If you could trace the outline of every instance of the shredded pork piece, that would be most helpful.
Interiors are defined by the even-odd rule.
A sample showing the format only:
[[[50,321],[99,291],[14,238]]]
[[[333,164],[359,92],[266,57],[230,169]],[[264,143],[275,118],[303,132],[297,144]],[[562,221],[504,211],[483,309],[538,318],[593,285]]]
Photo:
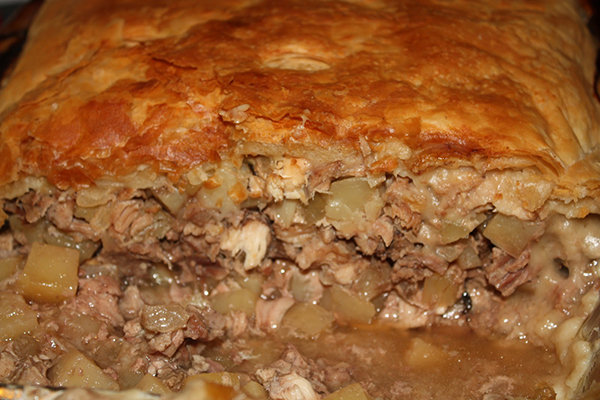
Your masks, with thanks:
[[[278,299],[270,300],[258,299],[256,307],[256,324],[258,328],[266,331],[277,328],[280,324],[282,319],[286,312],[296,301],[290,297],[282,297]]]
[[[260,221],[252,220],[239,229],[234,229],[230,230],[226,238],[221,244],[221,249],[231,251],[234,256],[241,252],[245,254],[244,264],[243,265],[245,270],[249,270],[258,266],[266,255],[271,238],[271,233],[269,227]]]

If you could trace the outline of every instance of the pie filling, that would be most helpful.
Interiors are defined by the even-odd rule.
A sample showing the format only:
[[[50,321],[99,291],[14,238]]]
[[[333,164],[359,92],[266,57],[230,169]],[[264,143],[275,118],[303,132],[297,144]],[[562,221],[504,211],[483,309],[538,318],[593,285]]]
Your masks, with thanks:
[[[356,160],[319,163],[299,157],[243,155],[238,161],[197,167],[176,184],[144,168],[118,182],[107,178],[88,188],[61,190],[41,179],[30,177],[2,189],[4,223],[0,238],[0,382],[50,386],[80,386],[116,390],[136,387],[155,392],[177,391],[198,379],[233,387],[251,398],[318,399],[336,392],[387,398],[457,398],[448,384],[464,378],[463,392],[474,398],[489,394],[564,398],[574,392],[593,352],[579,328],[597,300],[600,248],[600,218],[590,199],[568,204],[553,199],[553,183],[542,181],[535,169],[480,172],[471,167],[439,168],[417,176],[398,168],[387,174]]]

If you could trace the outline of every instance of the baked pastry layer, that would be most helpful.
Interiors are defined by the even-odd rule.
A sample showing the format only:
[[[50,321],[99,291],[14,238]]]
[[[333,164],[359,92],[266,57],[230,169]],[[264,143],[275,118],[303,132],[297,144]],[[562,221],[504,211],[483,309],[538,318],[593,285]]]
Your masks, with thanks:
[[[481,170],[532,166],[567,190],[559,195],[575,199],[596,188],[598,108],[593,97],[594,48],[574,2],[509,2],[472,6],[467,2],[270,2],[232,1],[216,6],[210,2],[151,3],[121,2],[108,8],[103,1],[80,2],[54,1],[44,6],[30,34],[30,40],[17,67],[2,91],[0,105],[3,115],[0,172],[4,185],[29,175],[48,176],[57,187],[88,185],[103,176],[121,177],[143,164],[176,180],[196,165],[230,157],[232,153],[303,155],[318,162],[338,160],[361,149],[361,139],[380,150],[377,169],[390,172],[400,163],[414,173],[440,166],[474,165]]]

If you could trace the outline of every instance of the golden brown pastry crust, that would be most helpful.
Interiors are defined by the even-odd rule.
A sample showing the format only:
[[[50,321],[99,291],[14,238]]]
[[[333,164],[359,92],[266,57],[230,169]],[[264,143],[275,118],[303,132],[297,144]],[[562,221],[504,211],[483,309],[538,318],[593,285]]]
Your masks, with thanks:
[[[338,153],[359,151],[361,139],[374,145],[397,139],[410,148],[410,155],[404,162],[415,174],[436,166],[474,165],[483,170],[535,166],[549,179],[560,184],[563,198],[590,196],[598,192],[598,155],[600,110],[593,95],[594,47],[573,1],[478,1],[399,1],[282,1],[232,0],[225,2],[199,1],[120,1],[108,7],[105,1],[48,0],[38,16],[24,54],[0,96],[1,127],[0,158],[0,184],[6,184],[28,175],[45,176],[58,187],[86,185],[103,176],[122,176],[145,164],[175,180],[195,165],[225,157],[241,143],[282,144],[288,153],[334,148]],[[398,162],[389,162],[379,167],[393,170]]]

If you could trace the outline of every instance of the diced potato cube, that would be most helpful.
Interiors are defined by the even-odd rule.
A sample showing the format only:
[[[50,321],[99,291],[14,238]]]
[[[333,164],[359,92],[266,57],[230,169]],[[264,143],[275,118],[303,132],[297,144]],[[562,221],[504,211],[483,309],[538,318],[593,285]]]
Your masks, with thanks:
[[[21,296],[16,294],[6,292],[0,294],[0,340],[9,340],[14,339],[27,332],[30,332],[38,326],[37,313],[33,311]]]
[[[148,275],[151,279],[152,285],[157,286],[164,286],[169,287],[175,280],[175,276],[174,272],[169,269],[167,265],[161,264],[154,264],[149,268]]]
[[[171,391],[161,380],[150,374],[145,374],[135,387],[140,390],[150,393],[159,395],[171,393]]]
[[[524,221],[512,216],[508,216],[501,214],[496,214],[491,218],[482,234],[496,246],[500,248],[510,255],[516,258],[520,255],[530,241],[543,229],[539,223]]]
[[[319,280],[319,273],[316,271],[310,271],[306,273],[299,271],[295,271],[290,282],[290,291],[294,299],[300,302],[311,302],[321,298],[323,289]]]
[[[306,206],[301,206],[302,208],[304,217],[307,224],[315,224],[319,221],[325,217],[325,209],[326,203],[325,196],[319,193],[315,193],[314,198],[310,200]]]
[[[470,229],[464,225],[452,222],[446,222],[442,227],[440,231],[442,244],[448,244],[456,241],[460,239],[468,238],[470,233]]]
[[[74,345],[79,346],[88,341],[90,337],[96,337],[103,324],[100,320],[90,315],[83,314],[73,310],[65,309],[54,319],[58,326],[60,335]]]
[[[78,284],[78,279],[79,253],[77,250],[34,242],[32,246],[31,251],[28,257],[22,274],[19,280],[19,286],[25,298],[33,301],[54,303],[59,302],[67,298],[75,296]]]
[[[319,305],[325,309],[331,311],[332,309],[332,298],[331,289],[326,287],[323,291],[321,298],[318,302]]]
[[[308,303],[296,303],[287,311],[282,320],[281,327],[285,332],[298,337],[307,337],[314,338],[324,331],[332,327],[334,319],[331,313],[320,306]]]
[[[361,297],[367,300],[371,300],[387,290],[390,285],[390,269],[386,268],[369,268],[364,271],[354,283],[353,288],[358,294]]]
[[[66,247],[80,251],[79,252],[79,263],[90,259],[100,246],[100,244],[91,240],[87,240],[79,242],[75,241],[73,237],[57,230],[53,230],[52,233],[48,230],[44,232],[43,241],[47,244],[59,247]]]
[[[90,222],[98,211],[100,207],[93,207],[89,208],[76,206],[74,209],[74,217],[85,220],[85,221]]]
[[[208,383],[212,383],[228,387],[239,388],[241,375],[236,373],[224,372],[216,372],[214,373],[205,373],[189,376],[184,380],[184,385],[188,385],[191,381],[200,380]]]
[[[120,365],[114,369],[118,374],[118,379],[117,381],[120,386],[122,390],[135,388],[138,383],[140,382],[143,377],[143,372],[134,370],[131,365],[126,366]],[[96,363],[100,366],[98,362]]]
[[[440,309],[442,313],[450,306],[456,302],[458,296],[459,285],[446,277],[435,273],[430,277],[424,279],[422,297],[423,301],[433,307]]]
[[[242,387],[242,391],[252,399],[263,400],[268,400],[269,398],[266,391],[262,385],[255,381],[251,381]]]
[[[200,378],[199,375],[192,375],[185,379],[184,382],[181,393],[181,398],[198,399],[233,399],[236,393],[234,388],[206,381]]]
[[[36,242],[31,247],[31,251],[23,269],[23,273],[19,279],[19,286],[27,300],[52,303],[56,303],[68,298],[76,295],[78,282],[77,273],[79,265],[79,251],[64,247],[60,247]]]
[[[78,387],[111,390],[119,390],[119,385],[115,380],[99,368],[95,363],[80,352],[76,350],[71,350],[63,355],[57,360],[55,365],[48,371],[48,376],[53,385],[61,387]]]
[[[76,202],[77,206],[81,207],[90,208],[100,206],[105,204],[109,202],[114,196],[113,192],[115,191],[115,188],[108,186],[90,186],[92,187],[85,188],[78,190],[77,195]]]
[[[244,360],[244,365],[249,368],[253,368],[260,365],[269,365],[279,359],[283,350],[281,343],[274,343],[271,341],[266,341],[262,338],[260,339],[248,340],[248,346],[251,350],[251,356]]]
[[[353,323],[369,323],[371,319],[375,316],[376,311],[374,305],[369,301],[361,298],[357,295],[342,288],[335,285],[331,287],[331,302],[332,310],[340,319]]]
[[[16,215],[11,215],[8,219],[12,231],[22,232],[25,237],[27,242],[31,244],[38,241],[43,243],[44,239],[44,235],[47,230],[48,225],[47,221],[43,219],[31,224],[22,221],[20,217]]]
[[[364,390],[360,384],[354,383],[336,391],[323,399],[326,400],[373,400]]]
[[[256,302],[258,298],[258,294],[249,289],[242,288],[240,289],[219,293],[212,298],[210,302],[216,311],[224,315],[232,311],[243,311],[246,315],[250,316],[254,313]]]
[[[376,189],[371,188],[366,178],[359,178],[355,177],[336,181],[331,184],[330,189],[330,194],[327,199],[327,203],[325,207],[325,212],[328,217],[337,220],[347,221],[352,220],[359,220],[364,214],[365,208],[365,204],[369,202],[376,193]]]
[[[462,269],[465,270],[471,269],[479,267],[483,265],[483,263],[476,251],[471,247],[467,246],[458,258],[457,261],[458,266]]]
[[[274,216],[274,221],[283,227],[286,228],[290,227],[294,219],[298,205],[298,201],[285,199],[282,202],[274,204],[271,208]]]
[[[408,350],[405,355],[405,360],[407,364],[413,367],[420,368],[427,367],[441,363],[447,360],[447,354],[440,348],[420,338],[415,338],[411,340]]]
[[[181,192],[177,190],[170,190],[167,188],[160,188],[158,189],[153,189],[152,192],[167,209],[174,215],[178,213],[188,200],[189,196],[186,192]]]
[[[255,293],[259,295],[262,293],[262,285],[264,281],[264,277],[259,273],[249,273],[245,276],[237,275],[236,282],[243,288],[248,289]]]
[[[18,256],[10,257],[4,259],[0,259],[0,281],[14,274],[17,270],[19,265],[22,261],[22,257]]]

